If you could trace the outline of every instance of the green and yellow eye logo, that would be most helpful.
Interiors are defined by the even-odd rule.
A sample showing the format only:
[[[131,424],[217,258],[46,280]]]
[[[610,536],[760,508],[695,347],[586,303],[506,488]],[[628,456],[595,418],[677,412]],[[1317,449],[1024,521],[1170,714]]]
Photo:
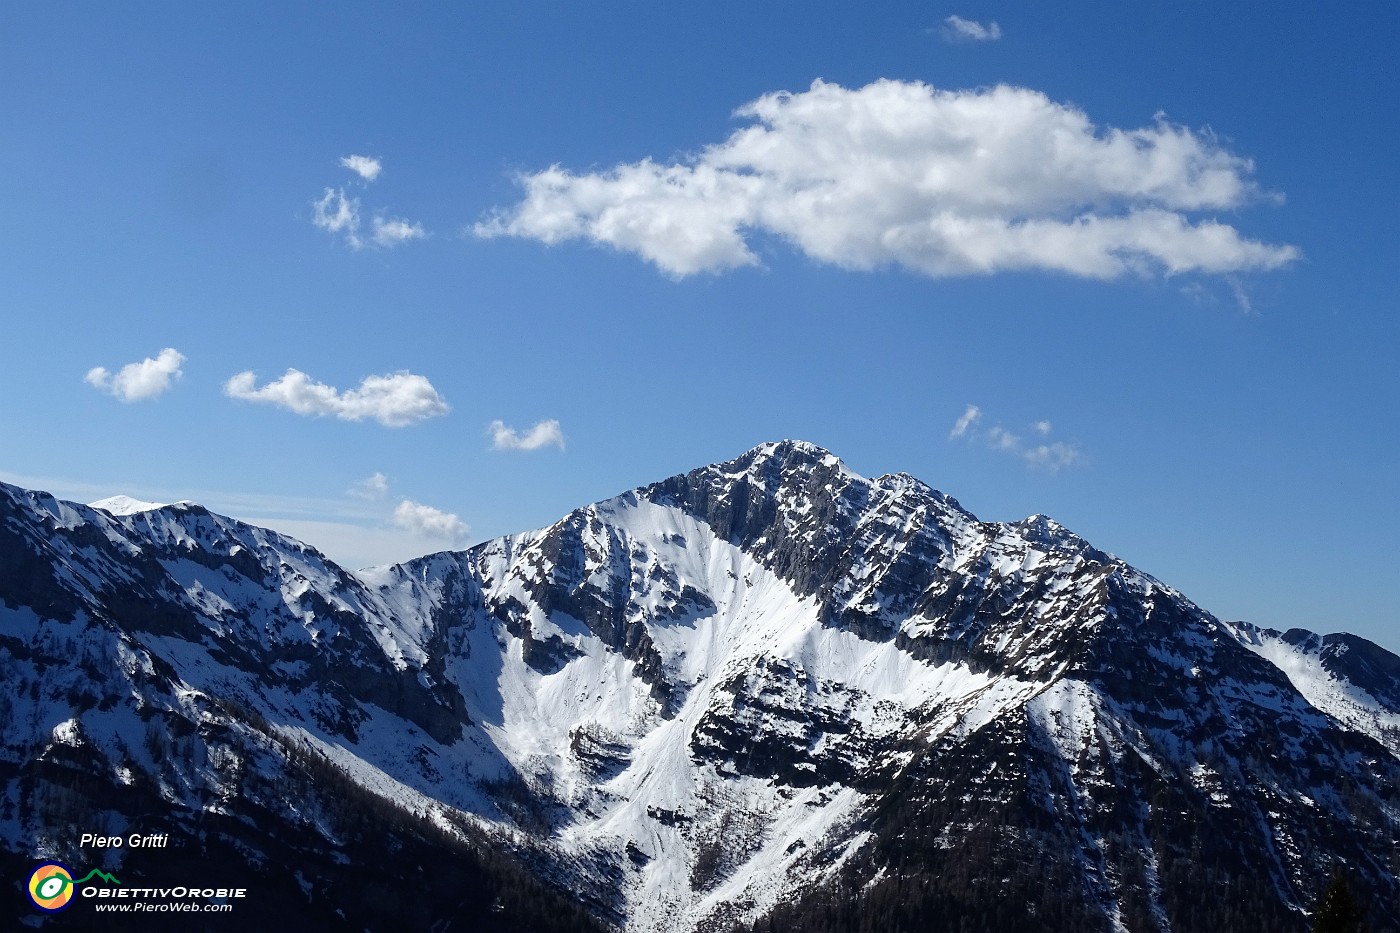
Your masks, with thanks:
[[[32,902],[41,910],[49,912],[57,912],[69,906],[74,894],[73,874],[70,868],[62,863],[49,861],[36,867],[29,878],[27,889]]]

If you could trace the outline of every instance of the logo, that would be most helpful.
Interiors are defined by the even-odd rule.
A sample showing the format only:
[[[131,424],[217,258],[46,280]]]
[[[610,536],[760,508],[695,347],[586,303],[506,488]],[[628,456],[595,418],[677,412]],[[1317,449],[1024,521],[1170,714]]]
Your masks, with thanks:
[[[70,905],[77,885],[85,883],[96,876],[109,883],[120,885],[117,878],[98,869],[94,869],[81,879],[74,880],[72,870],[62,862],[50,861],[41,864],[34,869],[28,880],[27,890],[31,900],[38,909],[51,913],[61,911]]]
[[[58,862],[45,862],[34,869],[30,876],[27,887],[30,898],[36,907],[47,912],[57,912],[69,906],[74,894],[73,871],[67,866]]]

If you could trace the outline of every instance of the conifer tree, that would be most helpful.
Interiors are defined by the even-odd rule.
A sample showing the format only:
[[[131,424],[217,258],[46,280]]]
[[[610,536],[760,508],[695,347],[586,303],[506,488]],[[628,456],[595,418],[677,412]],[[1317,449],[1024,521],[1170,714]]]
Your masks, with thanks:
[[[1313,933],[1365,933],[1362,925],[1363,913],[1342,871],[1338,870],[1334,873],[1330,882],[1319,900],[1314,922]]]

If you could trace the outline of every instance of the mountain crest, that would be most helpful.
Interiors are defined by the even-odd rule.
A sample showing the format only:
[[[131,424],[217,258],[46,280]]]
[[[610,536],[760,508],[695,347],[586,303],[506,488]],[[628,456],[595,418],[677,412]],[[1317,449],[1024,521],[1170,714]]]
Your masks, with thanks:
[[[542,529],[352,575],[300,542],[185,504],[119,514],[0,486],[0,845],[17,877],[32,858],[88,859],[67,831],[162,811],[184,854],[238,867],[284,916],[327,916],[347,902],[371,909],[355,884],[339,884],[331,907],[288,879],[307,864],[330,876],[363,863],[414,889],[422,927],[447,918],[484,930],[555,927],[667,931],[925,928],[930,917],[963,917],[974,928],[1199,933],[1248,928],[1299,933],[1333,863],[1347,864],[1370,903],[1393,906],[1400,891],[1389,857],[1400,834],[1400,659],[1361,639],[1222,623],[1181,595],[1039,514],[1015,523],[984,522],[906,473],[864,479],[817,445],[783,440],[583,508]],[[156,871],[136,853],[110,853],[103,870]],[[516,860],[533,880],[484,881]],[[441,884],[412,874],[432,862]],[[1400,923],[1381,905],[1373,925]]]

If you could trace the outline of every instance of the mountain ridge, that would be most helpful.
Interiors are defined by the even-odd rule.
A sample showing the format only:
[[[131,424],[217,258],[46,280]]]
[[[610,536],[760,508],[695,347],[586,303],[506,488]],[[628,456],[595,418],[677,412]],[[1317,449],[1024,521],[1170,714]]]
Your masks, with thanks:
[[[1041,515],[1010,523],[981,522],[952,498],[903,473],[865,480],[818,446],[786,440],[580,508],[546,528],[351,574],[299,542],[183,504],[118,516],[4,486],[0,494],[0,661],[13,681],[65,702],[12,700],[0,772],[12,814],[29,812],[44,783],[23,778],[50,754],[77,755],[89,780],[122,786],[122,773],[149,775],[164,805],[192,820],[218,806],[257,810],[243,847],[270,851],[276,795],[260,789],[253,758],[281,776],[328,766],[389,815],[367,835],[420,832],[393,828],[402,814],[415,812],[473,851],[498,852],[605,923],[636,930],[861,928],[861,915],[937,930],[930,916],[997,918],[998,929],[1227,930],[1264,916],[1280,930],[1299,929],[1331,866],[1345,864],[1393,928],[1400,768],[1400,659],[1355,637],[1284,633],[1218,620],[1180,594]],[[0,822],[11,855],[72,853],[55,828],[14,816]],[[84,659],[72,676],[56,650],[39,666],[35,646],[73,642]],[[316,821],[284,815],[315,851],[336,849]],[[141,749],[184,741],[194,762],[180,770]],[[1223,883],[1239,898],[1196,906],[1191,892]],[[160,714],[131,723],[131,696]],[[232,777],[208,762],[245,761]],[[1061,879],[1053,895],[1032,880]]]

